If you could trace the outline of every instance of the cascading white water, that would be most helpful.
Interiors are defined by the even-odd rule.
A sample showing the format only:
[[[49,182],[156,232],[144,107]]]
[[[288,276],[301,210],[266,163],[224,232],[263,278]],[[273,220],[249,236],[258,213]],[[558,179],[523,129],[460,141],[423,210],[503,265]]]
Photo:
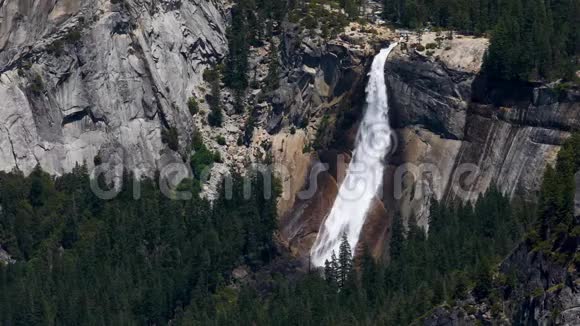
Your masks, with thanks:
[[[337,255],[342,235],[346,234],[350,246],[353,251],[356,246],[371,203],[382,184],[384,165],[383,160],[392,146],[391,135],[392,131],[389,124],[388,113],[389,107],[384,72],[384,68],[387,57],[397,44],[393,43],[387,48],[380,51],[373,61],[366,90],[366,95],[367,108],[357,134],[355,150],[344,181],[341,186],[337,197],[329,214],[320,229],[316,240],[311,251],[311,263],[316,266],[323,266],[326,260],[330,260],[333,250]]]

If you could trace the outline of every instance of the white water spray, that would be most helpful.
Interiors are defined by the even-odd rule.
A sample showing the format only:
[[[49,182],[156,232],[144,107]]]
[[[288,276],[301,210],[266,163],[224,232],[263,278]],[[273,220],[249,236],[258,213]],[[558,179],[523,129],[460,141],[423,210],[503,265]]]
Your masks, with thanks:
[[[383,160],[392,147],[392,131],[389,124],[388,114],[389,108],[384,72],[386,59],[397,43],[393,43],[387,48],[380,51],[373,61],[366,90],[367,95],[366,100],[367,104],[366,111],[358,131],[355,149],[346,176],[331,210],[325,221],[321,226],[316,240],[311,251],[311,263],[316,266],[323,266],[326,260],[330,260],[333,251],[338,255],[342,234],[346,234],[350,246],[353,251],[356,246],[370,206],[382,183],[384,166]]]

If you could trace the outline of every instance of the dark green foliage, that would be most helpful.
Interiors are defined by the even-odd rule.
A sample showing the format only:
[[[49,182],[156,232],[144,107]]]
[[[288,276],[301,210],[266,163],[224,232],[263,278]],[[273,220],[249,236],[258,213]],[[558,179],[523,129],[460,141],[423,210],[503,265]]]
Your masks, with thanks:
[[[224,74],[226,85],[237,90],[244,90],[248,85],[247,71],[248,67],[248,58],[249,46],[259,46],[263,45],[263,40],[271,37],[274,32],[274,29],[279,27],[286,13],[287,6],[287,1],[255,0],[239,0],[232,9],[232,22],[227,34],[230,52],[226,60],[226,68]]]
[[[219,151],[215,151],[217,152],[214,152],[214,156],[213,158],[214,162],[219,163],[223,163],[223,160]]]
[[[391,261],[387,266],[375,265],[365,248],[359,262],[359,276],[346,279],[357,280],[354,285],[345,286],[340,277],[346,273],[342,270],[341,257],[348,256],[344,238],[338,258],[334,255],[324,266],[325,281],[313,273],[292,285],[280,280],[274,294],[256,301],[253,315],[258,325],[277,324],[350,325],[353,319],[359,321],[368,320],[370,324],[407,325],[436,305],[455,300],[463,300],[472,295],[478,300],[488,302],[497,316],[501,309],[501,299],[497,291],[497,281],[492,276],[495,264],[512,250],[526,230],[530,228],[531,218],[536,212],[525,203],[513,203],[493,187],[473,204],[457,205],[446,207],[435,201],[431,202],[428,238],[412,216],[409,220],[406,233],[401,219],[396,216],[393,222],[391,242]],[[580,232],[575,232],[576,225],[571,213],[574,190],[573,179],[574,173],[580,169],[580,136],[574,135],[562,148],[555,169],[547,170],[542,191],[542,197],[535,244],[548,243],[546,253],[558,260],[563,254],[569,262],[576,250]],[[513,284],[515,280],[509,281],[505,283]]]
[[[187,102],[187,104],[189,111],[192,116],[196,115],[199,111],[199,106],[196,99],[194,97],[190,97]]]
[[[33,73],[31,79],[29,88],[32,93],[36,95],[41,95],[44,91],[45,87],[42,78],[39,74],[35,73]]]
[[[340,3],[349,17],[354,18],[358,17],[360,13],[361,7],[364,2],[365,1],[357,0],[340,0]]]
[[[324,115],[318,127],[316,137],[313,143],[313,149],[319,150],[325,148],[332,139],[332,134],[330,131],[331,123],[331,119],[329,115]]]
[[[258,46],[261,45],[263,40],[271,37],[274,25],[279,26],[286,13],[286,1],[258,0],[239,0],[231,10],[232,19],[231,24],[227,31],[229,51],[226,61],[224,73],[224,81],[227,86],[239,91],[244,91],[248,86],[248,58],[250,45]]]
[[[161,134],[161,139],[163,143],[167,144],[168,147],[176,152],[179,148],[179,139],[177,129],[173,127],[169,127],[171,128],[166,128],[162,129]]]
[[[342,288],[346,287],[347,283],[351,277],[352,272],[353,274],[353,258],[351,249],[345,232],[341,238],[341,242],[339,250],[339,264],[340,268],[338,274],[338,282],[340,287]]]
[[[208,102],[210,109],[207,119],[210,126],[221,126],[223,122],[223,114],[221,100],[221,88],[219,78],[219,72],[215,77],[213,72],[209,74],[212,78],[210,79],[211,89],[211,94],[208,100]]]
[[[59,57],[64,54],[66,44],[74,44],[78,42],[82,39],[82,35],[80,29],[73,29],[68,33],[61,39],[56,40],[47,46],[47,51],[57,57]]]
[[[403,251],[403,247],[405,240],[405,232],[400,215],[396,214],[394,218],[392,225],[391,237],[390,246],[390,251],[391,259],[399,259],[401,256]]]
[[[301,22],[303,26],[307,29],[314,29],[318,26],[318,22],[316,20],[312,15],[308,15],[304,17],[304,18]]]
[[[343,236],[340,252],[333,255],[323,268],[324,279],[316,273],[309,274],[294,282],[290,282],[283,277],[275,280],[273,293],[262,297],[245,294],[243,307],[240,302],[243,291],[238,293],[237,300],[230,303],[224,311],[224,323],[236,324],[243,315],[248,324],[267,325],[352,325],[354,321],[366,321],[370,324],[406,325],[436,305],[454,300],[467,298],[471,291],[479,300],[486,300],[491,295],[492,283],[489,265],[480,262],[494,261],[509,252],[517,242],[525,226],[519,226],[514,233],[511,224],[519,225],[507,198],[493,188],[474,204],[454,207],[445,207],[434,201],[432,205],[429,238],[412,217],[408,222],[408,231],[404,232],[403,224],[400,218],[394,219],[394,233],[391,242],[391,248],[399,251],[398,255],[393,255],[389,265],[376,264],[365,247],[361,256],[353,264],[349,245]]]
[[[232,8],[232,22],[227,31],[227,35],[229,46],[229,50],[224,73],[224,80],[227,86],[239,90],[244,90],[248,85],[248,79],[247,75],[248,65],[248,59],[250,40],[248,39],[249,33],[249,27],[248,18],[251,17],[253,21],[255,5],[252,1],[242,1]]]
[[[576,133],[561,147],[555,167],[548,167],[545,173],[540,196],[539,211],[539,217],[536,227],[528,236],[528,242],[535,248],[564,261],[571,259],[577,249],[578,238],[577,223],[574,217],[575,176],[580,170],[580,134]]]
[[[384,17],[394,23],[413,28],[420,28],[424,26],[429,22],[437,26],[448,28],[452,28],[463,31],[479,34],[487,32],[494,25],[498,10],[501,1],[493,0],[461,0],[455,1],[437,0],[433,1],[415,0],[384,0]]]
[[[57,57],[59,57],[63,54],[64,50],[64,44],[62,40],[55,40],[54,42],[47,46],[47,51]]]
[[[211,85],[210,94],[208,97],[208,104],[210,108],[210,112],[208,115],[207,119],[210,126],[221,126],[223,122],[223,114],[221,100],[220,72],[221,71],[220,67],[217,67],[213,69],[206,69],[203,74],[203,79]]]
[[[230,202],[222,195],[212,207],[207,201],[195,197],[188,201],[175,201],[165,198],[152,180],[141,181],[141,199],[133,200],[131,176],[125,176],[124,189],[114,200],[103,201],[94,197],[89,187],[87,168],[79,166],[71,173],[55,179],[36,169],[30,177],[0,172],[0,243],[18,262],[8,265],[0,264],[0,324],[8,325],[166,325],[173,319],[188,325],[196,321],[204,325],[217,324],[230,301],[239,297],[238,303],[245,309],[254,296],[224,287],[231,282],[230,270],[242,263],[255,267],[268,263],[273,255],[272,233],[276,225],[276,208],[277,187],[269,200],[262,197],[262,177],[252,177],[250,198],[244,198],[241,191],[235,191]],[[234,189],[243,189],[240,176],[233,179]]]
[[[200,178],[204,172],[210,173],[208,169],[210,169],[214,161],[214,154],[204,145],[192,155],[190,163],[192,168],[193,173],[196,178]]]
[[[479,267],[475,277],[475,281],[476,283],[473,292],[474,297],[479,300],[483,300],[489,296],[492,288],[492,277],[490,268],[487,264],[483,264]]]
[[[197,151],[204,146],[203,137],[200,131],[196,129],[193,134],[192,139],[192,149],[195,151]]]
[[[363,244],[362,253],[359,261],[360,263],[360,286],[366,295],[370,304],[376,304],[380,302],[384,299],[384,270],[373,258],[367,246]]]
[[[247,148],[251,143],[255,126],[255,118],[252,111],[248,117],[245,123],[244,130],[243,143]]]
[[[244,106],[244,102],[243,100],[245,96],[244,91],[240,90],[236,90],[234,93],[234,103],[233,105],[235,113],[240,114],[244,113],[245,108]]]
[[[421,44],[416,44],[415,48],[416,50],[421,52],[425,50],[425,47]]]
[[[334,251],[333,250],[330,262],[327,259],[325,262],[324,276],[330,288],[333,289],[338,290],[339,284],[339,274],[340,266],[338,260]]]
[[[203,75],[204,82],[205,81],[209,83],[218,82],[219,82],[220,76],[220,71],[219,67],[214,68],[216,69],[208,69],[204,70]]]
[[[202,177],[209,177],[209,170],[214,162],[220,163],[222,159],[219,152],[214,153],[207,148],[203,141],[201,134],[197,130],[193,137],[193,147],[194,153],[190,159],[190,163],[192,171],[194,178],[197,182],[204,182],[207,180],[201,180]]]
[[[533,0],[527,1],[523,4],[515,0],[505,7],[492,33],[492,42],[486,57],[485,68],[491,75],[503,79],[536,79],[542,77],[549,77],[551,66],[551,48],[548,38],[551,33],[552,23],[548,19],[544,2],[540,0]]]
[[[362,9],[362,5],[366,0],[325,0],[323,1],[299,1],[292,3],[292,0],[288,7],[290,10],[288,19],[294,23],[299,23],[301,27],[312,31],[318,29],[323,33],[320,35],[326,39],[336,37],[350,22],[360,17],[358,9]]]
[[[80,30],[78,29],[72,29],[64,38],[64,40],[68,43],[73,44],[81,40],[82,39],[82,35]]]
[[[86,324],[98,323],[109,325],[148,324],[209,325],[351,325],[356,321],[366,321],[370,324],[407,325],[437,304],[466,299],[472,294],[477,300],[488,302],[497,316],[501,308],[496,279],[492,277],[495,264],[512,249],[532,221],[524,217],[534,212],[526,206],[513,204],[493,187],[473,204],[445,206],[435,201],[431,203],[428,237],[412,216],[405,227],[400,217],[394,218],[391,241],[391,260],[388,265],[374,263],[367,248],[363,246],[361,256],[353,262],[351,249],[343,235],[339,253],[324,265],[324,279],[316,272],[291,278],[273,271],[266,288],[232,287],[231,269],[244,264],[255,270],[272,261],[276,249],[271,234],[276,228],[276,200],[280,187],[275,184],[272,196],[264,196],[268,177],[255,171],[249,171],[251,191],[245,193],[241,176],[234,175],[232,193],[221,195],[212,205],[196,197],[188,201],[172,201],[162,196],[154,183],[148,180],[141,181],[141,199],[133,200],[131,178],[126,176],[122,193],[110,202],[97,199],[90,192],[87,168],[79,166],[70,173],[55,179],[36,168],[28,178],[18,173],[0,173],[0,245],[19,262],[5,266],[0,264],[0,319],[5,325]],[[547,170],[538,209],[539,219],[534,227],[535,237],[528,236],[528,244],[559,260],[562,255],[567,263],[573,259],[580,234],[570,209],[574,191],[573,176],[580,167],[580,137],[576,134],[562,146],[555,168]],[[192,141],[196,154],[208,153],[198,133]],[[508,275],[501,283],[512,287],[517,280]],[[195,188],[195,184],[184,182],[182,189]],[[531,295],[541,294],[540,288]]]
[[[467,298],[468,294],[469,287],[468,280],[464,273],[460,272],[456,273],[455,274],[455,286],[453,290],[452,297],[452,299],[459,300],[464,300]]]
[[[345,233],[343,234],[339,249],[339,254],[338,258],[333,250],[330,261],[325,261],[324,272],[324,277],[328,285],[331,292],[340,290],[345,291],[349,290],[348,288],[354,286],[354,278],[355,280],[352,252]]]
[[[437,44],[435,43],[429,43],[424,47],[427,49],[433,49],[437,48]]]
[[[453,29],[477,35],[491,34],[491,44],[485,59],[484,69],[492,78],[514,80],[550,80],[564,77],[572,81],[576,79],[572,72],[578,70],[578,57],[580,53],[579,30],[580,3],[576,0],[547,1],[543,0],[459,0],[455,1],[439,0],[434,1],[414,0],[384,0],[384,15],[389,21],[413,28],[423,28],[429,22],[439,27]],[[427,50],[434,46],[428,44]]]
[[[270,62],[269,67],[268,74],[265,79],[265,83],[266,91],[271,91],[277,89],[279,86],[279,67],[280,65],[279,60],[278,49],[274,44],[273,40],[270,40],[270,51],[269,58]]]

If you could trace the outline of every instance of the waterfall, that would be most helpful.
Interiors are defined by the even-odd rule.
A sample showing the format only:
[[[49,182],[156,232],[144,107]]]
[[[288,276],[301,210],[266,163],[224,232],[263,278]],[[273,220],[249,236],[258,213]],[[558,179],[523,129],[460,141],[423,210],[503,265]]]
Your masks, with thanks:
[[[338,257],[341,235],[346,234],[350,246],[353,251],[356,246],[370,206],[382,183],[385,157],[392,147],[392,131],[389,124],[388,113],[389,107],[384,72],[385,61],[397,43],[392,43],[389,47],[380,51],[373,61],[366,90],[366,110],[358,131],[355,148],[352,159],[343,182],[329,214],[321,226],[314,244],[311,250],[311,263],[316,266],[323,266],[325,261],[330,260],[333,250]]]

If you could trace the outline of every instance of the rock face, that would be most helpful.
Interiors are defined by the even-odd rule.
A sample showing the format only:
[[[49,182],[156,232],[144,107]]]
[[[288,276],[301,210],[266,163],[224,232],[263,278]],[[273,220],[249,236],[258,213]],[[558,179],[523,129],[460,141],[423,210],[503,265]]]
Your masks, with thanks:
[[[580,276],[577,270],[578,265],[573,262],[566,264],[557,263],[544,252],[532,249],[528,244],[523,243],[500,265],[500,272],[505,275],[516,275],[517,279],[524,282],[516,284],[514,288],[510,288],[506,303],[507,316],[514,320],[515,324],[522,325],[538,324],[543,325],[555,324],[562,325],[574,325],[580,321]]]
[[[554,161],[561,144],[569,135],[569,131],[580,128],[580,93],[573,91],[561,94],[545,85],[497,84],[473,73],[471,63],[475,61],[481,62],[481,58],[455,58],[453,68],[448,66],[449,62],[434,59],[416,52],[401,53],[390,57],[386,68],[392,123],[397,130],[399,147],[390,161],[390,169],[386,176],[384,199],[389,207],[398,207],[404,217],[415,215],[421,225],[427,226],[429,201],[432,197],[449,201],[457,199],[472,201],[494,184],[502,191],[512,196],[519,195],[533,200],[541,183],[544,167]],[[465,56],[483,53],[465,50]],[[468,64],[465,68],[460,67],[462,62]]]
[[[60,174],[70,170],[78,163],[109,163],[128,167],[138,175],[150,175],[167,164],[184,159],[196,124],[211,150],[219,151],[225,160],[216,166],[218,177],[234,165],[243,166],[250,156],[264,156],[269,150],[275,163],[282,164],[284,190],[279,207],[282,240],[298,255],[306,254],[337,193],[347,159],[336,159],[353,147],[357,119],[362,114],[366,71],[377,49],[394,37],[385,27],[351,25],[334,40],[325,40],[315,31],[307,31],[285,22],[269,47],[251,48],[250,69],[262,89],[268,70],[268,52],[275,46],[282,49],[279,88],[265,93],[259,89],[250,89],[243,103],[252,107],[256,125],[250,150],[234,143],[244,132],[245,115],[228,114],[223,128],[204,127],[202,114],[192,119],[185,104],[191,95],[200,98],[208,91],[201,88],[203,70],[219,61],[227,50],[224,1],[148,0],[49,0],[39,3],[29,0],[0,0],[0,169],[29,172],[38,164],[49,173]],[[362,236],[378,257],[388,241],[391,216],[397,212],[407,218],[414,214],[421,225],[427,226],[430,198],[472,200],[495,183],[506,193],[534,198],[546,165],[554,161],[560,145],[572,130],[580,128],[579,91],[559,93],[544,85],[494,84],[478,75],[488,40],[462,37],[447,41],[429,54],[401,48],[393,53],[386,66],[392,125],[397,129],[398,149],[389,159],[384,179],[384,197],[374,203]],[[313,180],[318,180],[318,192],[306,199],[297,197],[299,192],[308,188]],[[312,169],[318,163],[328,163],[331,170],[311,177]],[[233,106],[233,95],[224,90],[223,99],[227,113]],[[163,138],[174,128],[177,132],[177,143]],[[220,178],[213,178],[208,188],[215,190]],[[225,138],[228,145],[217,145],[217,135]],[[426,34],[423,41],[432,43],[434,35]],[[330,146],[337,151],[322,151]]]
[[[11,257],[0,245],[0,264],[10,264],[15,262],[15,260],[11,258]]]
[[[362,113],[362,105],[367,68],[375,54],[374,46],[381,47],[389,36],[386,29],[379,29],[362,32],[357,24],[352,24],[337,38],[328,42],[318,36],[304,35],[296,25],[288,24],[284,26],[283,45],[283,60],[287,70],[282,79],[279,88],[273,92],[271,100],[272,110],[264,117],[266,130],[273,135],[272,150],[274,160],[279,166],[277,170],[283,182],[283,194],[278,206],[280,218],[280,240],[296,256],[306,257],[321,225],[332,206],[347,165],[344,161],[349,155],[338,155],[337,151],[324,151],[334,139],[345,140],[338,143],[342,150],[349,148],[352,138],[346,130],[336,127],[340,125],[348,125],[345,113],[353,120]],[[384,212],[382,205],[378,201],[375,206]],[[290,125],[300,129],[289,131]],[[372,241],[369,246],[374,249],[376,242]],[[327,164],[327,169],[320,169],[323,164]]]
[[[266,129],[271,133],[277,133],[282,128],[290,125],[303,126],[316,125],[321,116],[328,114],[335,114],[342,100],[349,101],[343,97],[357,93],[365,76],[368,60],[374,56],[374,50],[370,45],[384,42],[387,36],[378,31],[374,34],[357,32],[358,25],[352,24],[338,38],[328,41],[319,36],[306,33],[296,24],[285,23],[283,27],[284,33],[282,37],[283,61],[287,69],[280,82],[280,86],[271,96],[272,109],[266,123]]]
[[[405,220],[414,215],[421,226],[427,228],[430,202],[432,198],[449,202],[456,200],[473,201],[493,185],[511,196],[519,195],[528,200],[535,200],[545,167],[554,162],[561,145],[573,130],[580,128],[580,93],[576,90],[558,93],[549,85],[541,85],[506,83],[501,84],[485,79],[479,72],[483,56],[488,43],[486,39],[459,38],[445,41],[435,55],[429,55],[400,47],[389,56],[385,71],[390,103],[391,124],[397,131],[397,148],[387,160],[388,164],[384,177],[382,205],[375,205],[364,227],[362,239],[377,257],[385,253],[390,235],[390,221],[395,213],[400,213]],[[296,200],[290,214],[282,219],[282,228],[290,245],[298,255],[306,255],[320,225],[330,210],[333,202],[332,191],[319,198],[320,202]],[[345,127],[335,123],[329,132],[340,142],[332,144],[339,152],[352,149],[352,137],[344,136],[356,134],[357,124]],[[359,102],[349,102],[351,112],[356,118],[362,111],[362,86],[355,92],[345,95],[359,97]],[[324,60],[314,60],[305,54],[304,62],[316,62],[311,66],[325,72]],[[339,185],[341,180],[332,171],[324,181],[324,191],[328,191],[328,178]],[[327,159],[318,151],[318,158],[324,163],[338,166],[339,159]],[[304,53],[317,53],[317,58],[325,55],[310,49]]]
[[[58,174],[71,170],[74,165],[86,161],[91,167],[94,161],[124,165],[139,175],[149,175],[169,162],[182,160],[176,152],[185,153],[193,130],[192,121],[186,106],[187,99],[197,93],[195,87],[201,83],[203,70],[222,56],[226,50],[224,13],[220,1],[150,0],[61,0],[33,1],[7,0],[0,3],[0,170],[19,169],[27,174],[37,163],[47,172]],[[161,131],[176,128],[179,136],[179,146],[172,146],[174,150],[162,142]]]
[[[494,290],[501,295],[495,301],[501,298],[501,302],[494,304],[492,308],[487,300],[477,301],[471,296],[466,300],[455,301],[452,306],[444,305],[436,308],[418,320],[418,324],[428,326],[477,325],[577,325],[580,320],[580,277],[573,261],[566,264],[556,262],[543,252],[534,250],[527,243],[522,243],[513,252],[500,266],[499,274],[502,278],[515,280],[499,286]]]

